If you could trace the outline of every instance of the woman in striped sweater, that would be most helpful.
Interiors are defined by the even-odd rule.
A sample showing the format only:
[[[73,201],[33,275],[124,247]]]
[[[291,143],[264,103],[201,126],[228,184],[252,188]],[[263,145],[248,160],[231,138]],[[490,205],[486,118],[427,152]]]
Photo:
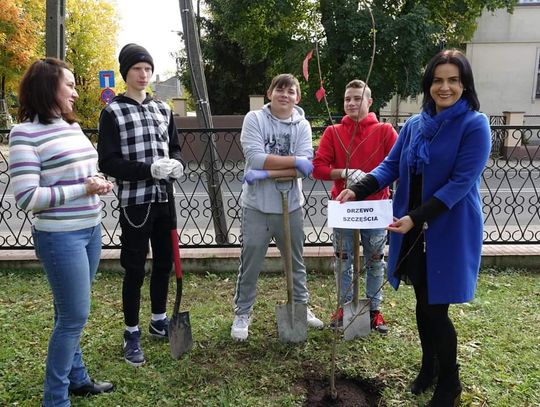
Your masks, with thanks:
[[[101,212],[99,195],[111,192],[112,184],[97,174],[97,153],[77,123],[73,111],[73,105],[78,96],[73,75],[64,62],[53,57],[33,62],[20,83],[18,120],[22,122],[12,129],[9,139],[9,166],[16,202],[23,210],[31,210],[35,218],[33,223],[32,232],[36,254],[42,263],[52,291],[54,310],[54,327],[49,343],[46,365],[43,406],[70,406],[68,394],[85,395],[112,391],[112,383],[94,381],[89,376],[82,360],[80,337],[90,311],[90,288],[99,264],[101,248]]]

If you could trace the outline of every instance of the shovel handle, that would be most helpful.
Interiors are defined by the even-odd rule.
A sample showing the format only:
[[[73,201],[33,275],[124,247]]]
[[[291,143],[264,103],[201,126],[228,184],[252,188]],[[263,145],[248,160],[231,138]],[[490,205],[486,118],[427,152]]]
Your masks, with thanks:
[[[173,255],[174,267],[176,276],[178,279],[182,279],[183,275],[180,258],[179,244],[179,240],[178,236],[177,231],[175,228],[170,231],[171,237],[172,251]]]
[[[294,314],[294,310],[293,287],[294,284],[293,279],[292,264],[291,241],[290,222],[289,218],[288,201],[288,190],[280,190],[282,198],[282,208],[283,212],[282,217],[283,224],[284,244],[284,261],[286,278],[287,286],[287,298],[288,302],[293,310],[293,316]]]
[[[361,268],[360,255],[359,253],[360,249],[360,234],[359,230],[353,230],[354,250],[354,260],[353,283],[353,303],[357,308],[359,299],[359,285],[358,281]]]

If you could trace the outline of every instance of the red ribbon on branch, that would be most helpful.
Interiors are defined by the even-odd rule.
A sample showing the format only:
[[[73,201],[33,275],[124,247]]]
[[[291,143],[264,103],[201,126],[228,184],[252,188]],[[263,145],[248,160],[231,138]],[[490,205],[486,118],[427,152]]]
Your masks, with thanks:
[[[313,54],[313,50],[310,50],[306,55],[303,61],[303,75],[306,81],[308,81],[309,77],[308,67],[309,61],[312,58]]]
[[[303,61],[303,65],[302,69],[303,71],[303,75],[306,81],[308,81],[309,77],[309,72],[308,70],[309,66],[309,62],[313,56],[313,54],[314,50],[312,48],[306,55]],[[320,102],[325,98],[326,94],[323,84],[321,73],[319,72],[320,82],[320,88],[317,90],[315,95],[318,102]],[[318,52],[317,54],[317,59],[318,57]],[[319,70],[320,71],[320,67]]]
[[[326,92],[323,86],[323,82],[321,80],[320,84],[320,88],[316,91],[316,97],[318,102],[320,102],[325,98]]]

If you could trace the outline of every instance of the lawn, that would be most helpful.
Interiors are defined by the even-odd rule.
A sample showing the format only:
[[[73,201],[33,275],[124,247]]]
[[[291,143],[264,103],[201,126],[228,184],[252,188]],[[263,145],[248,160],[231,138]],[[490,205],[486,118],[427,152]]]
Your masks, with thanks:
[[[264,274],[259,281],[258,299],[248,341],[238,344],[229,339],[235,275],[228,273],[197,275],[189,274],[185,280],[184,309],[189,309],[193,328],[194,346],[191,352],[179,361],[170,358],[168,344],[143,335],[142,344],[148,361],[142,368],[134,368],[123,362],[122,351],[121,273],[103,270],[98,273],[94,287],[90,319],[83,333],[82,344],[85,360],[91,374],[97,379],[112,380],[116,386],[116,392],[92,398],[72,398],[74,406],[299,406],[305,405],[307,378],[329,377],[333,332],[329,329],[309,332],[307,341],[300,345],[283,344],[278,341],[274,306],[286,298],[284,278],[276,274]],[[519,270],[490,270],[482,270],[476,298],[472,303],[452,306],[451,313],[458,332],[458,355],[464,387],[461,406],[540,406],[540,345],[540,274]],[[51,294],[42,272],[23,270],[1,270],[0,276],[0,406],[35,406],[40,404],[47,343],[52,323]],[[420,352],[415,327],[413,290],[405,285],[397,292],[386,286],[383,310],[390,328],[388,336],[373,333],[367,337],[347,342],[338,340],[337,370],[342,377],[370,379],[382,386],[382,406],[423,406],[430,396],[415,397],[406,390],[419,368]],[[310,272],[309,279],[312,309],[326,321],[335,305],[333,277],[327,273]],[[148,286],[145,282],[140,323],[146,333],[149,316]],[[171,277],[171,294],[176,288]]]

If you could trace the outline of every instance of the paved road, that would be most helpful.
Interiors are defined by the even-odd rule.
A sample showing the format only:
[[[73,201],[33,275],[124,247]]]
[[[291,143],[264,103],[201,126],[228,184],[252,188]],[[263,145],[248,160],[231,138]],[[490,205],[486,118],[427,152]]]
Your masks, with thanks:
[[[505,240],[511,239],[511,233],[519,233],[513,238],[521,239],[519,224],[523,228],[528,225],[529,234],[536,233],[540,225],[540,203],[539,188],[534,185],[539,183],[540,174],[539,170],[525,171],[521,169],[498,169],[485,172],[486,178],[482,181],[481,192],[486,219],[485,224],[491,241],[503,232]],[[192,173],[186,180],[176,186],[176,202],[179,221],[178,226],[186,237],[184,243],[195,244],[211,243],[213,238],[213,225],[207,192],[206,184],[198,174]],[[304,181],[304,193],[308,197],[305,208],[307,215],[305,224],[308,242],[316,242],[320,238],[327,241],[329,230],[324,227],[326,220],[325,208],[332,182],[322,182],[309,179]],[[14,202],[9,183],[1,202],[3,211],[0,221],[0,246],[5,243],[1,239],[9,238],[12,243],[18,238],[29,235],[29,222],[22,212],[13,212]],[[236,175],[228,173],[222,191],[226,221],[232,236],[231,244],[236,242],[240,225],[237,199],[241,190],[241,182]],[[118,243],[118,214],[116,196],[110,195],[102,198],[104,205],[104,232],[114,243]]]

